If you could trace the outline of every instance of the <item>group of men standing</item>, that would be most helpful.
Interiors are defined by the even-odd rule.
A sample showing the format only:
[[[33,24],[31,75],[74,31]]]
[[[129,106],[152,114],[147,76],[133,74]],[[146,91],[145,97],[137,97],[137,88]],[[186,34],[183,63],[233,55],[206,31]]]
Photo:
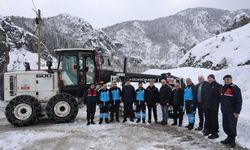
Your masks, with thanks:
[[[186,81],[187,86],[184,90],[184,108],[188,117],[188,122],[190,123],[186,127],[190,130],[192,130],[194,126],[195,120],[196,108],[198,109],[199,121],[199,126],[195,130],[203,132],[204,136],[208,136],[209,139],[215,139],[219,137],[218,133],[219,131],[218,114],[219,108],[219,104],[221,104],[222,119],[223,129],[227,136],[225,140],[221,141],[222,144],[229,144],[230,147],[236,147],[235,139],[237,132],[237,121],[241,110],[242,104],[242,99],[241,92],[239,87],[232,83],[232,75],[227,75],[223,77],[224,82],[223,86],[216,82],[215,77],[213,74],[208,75],[206,82],[203,76],[199,76],[198,79],[199,83],[195,86],[192,82],[190,78],[187,78]]]
[[[229,74],[223,78],[224,82],[224,86],[220,85],[215,79],[215,75],[210,74],[205,82],[204,76],[199,76],[198,79],[199,83],[196,85],[193,84],[190,78],[186,78],[186,85],[183,89],[179,83],[176,83],[173,88],[169,85],[165,79],[160,80],[162,85],[159,90],[154,84],[153,80],[149,81],[149,85],[145,90],[143,87],[143,83],[139,81],[137,90],[130,84],[130,80],[128,79],[122,89],[117,87],[117,83],[113,82],[111,88],[107,90],[107,84],[103,84],[102,88],[98,91],[95,90],[95,86],[93,83],[85,95],[84,101],[87,106],[87,125],[94,124],[94,119],[96,104],[99,104],[100,110],[100,117],[99,124],[102,124],[104,118],[106,124],[114,121],[114,117],[117,122],[119,122],[120,103],[123,102],[124,110],[124,115],[123,123],[129,119],[133,122],[135,117],[137,119],[137,123],[141,122],[145,123],[146,119],[146,106],[148,109],[148,123],[151,123],[152,116],[151,114],[153,110],[154,121],[158,124],[157,111],[157,105],[160,104],[162,113],[162,120],[160,123],[163,125],[167,125],[169,116],[169,105],[173,106],[173,116],[174,121],[173,126],[177,125],[180,127],[182,126],[184,111],[187,115],[189,124],[185,127],[191,130],[194,128],[196,111],[198,108],[199,124],[195,130],[203,132],[204,136],[208,136],[209,139],[214,139],[219,137],[218,133],[219,131],[218,117],[219,105],[221,102],[221,107],[223,122],[223,128],[228,137],[220,143],[228,144],[232,147],[235,147],[235,143],[237,120],[241,110],[242,100],[240,88],[232,83],[232,78]],[[133,103],[136,107],[136,111],[133,110]],[[109,113],[110,115],[110,121],[109,118]]]

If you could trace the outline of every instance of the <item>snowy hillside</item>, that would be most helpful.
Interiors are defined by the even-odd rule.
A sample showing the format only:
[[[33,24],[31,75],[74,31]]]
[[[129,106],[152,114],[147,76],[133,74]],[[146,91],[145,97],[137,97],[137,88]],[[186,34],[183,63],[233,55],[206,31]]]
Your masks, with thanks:
[[[122,47],[118,51],[129,57],[133,57],[139,60],[139,66],[147,66],[144,68],[172,68],[176,67],[178,60],[182,58],[184,54],[190,50],[193,47],[203,41],[224,31],[236,21],[239,21],[243,16],[248,17],[250,16],[250,10],[241,10],[232,12],[224,10],[209,8],[192,8],[180,12],[174,15],[153,20],[149,21],[132,21],[120,23],[103,29],[115,42],[122,43]]]
[[[250,24],[247,24],[247,25],[231,31],[220,34],[209,39],[199,44],[192,49],[179,61],[178,66],[186,66],[201,67],[215,69],[215,70],[236,66],[249,65],[250,63]]]
[[[33,34],[14,24],[9,17],[3,17],[1,18],[0,19],[0,67],[0,72],[8,70],[10,71],[17,70],[23,70],[24,68],[23,63],[26,61],[30,63],[31,63],[31,67],[33,67],[37,68],[37,59],[34,58],[37,57],[36,50],[36,45],[37,37]],[[42,51],[41,56],[43,64],[48,60],[50,60],[54,59],[49,53],[46,49],[46,47],[41,46]]]
[[[241,90],[243,98],[243,103],[242,110],[240,116],[238,128],[238,136],[237,138],[239,143],[243,146],[250,148],[250,145],[248,140],[250,137],[250,135],[245,133],[248,133],[250,129],[250,120],[249,116],[250,112],[250,81],[249,83],[250,76],[249,72],[250,68],[249,64],[248,66],[232,67],[231,68],[218,71],[210,70],[211,69],[197,68],[188,67],[173,69],[166,70],[162,70],[152,69],[145,72],[143,73],[147,74],[151,74],[160,75],[161,73],[165,73],[169,72],[174,75],[177,76],[185,78],[190,77],[193,81],[193,82],[197,84],[198,80],[197,79],[199,75],[203,75],[206,79],[207,75],[208,75],[212,73],[215,74],[216,80],[221,84],[223,84],[223,77],[227,74],[231,74],[233,78],[233,82],[241,88]],[[224,133],[223,132],[222,127],[220,127],[220,134]]]

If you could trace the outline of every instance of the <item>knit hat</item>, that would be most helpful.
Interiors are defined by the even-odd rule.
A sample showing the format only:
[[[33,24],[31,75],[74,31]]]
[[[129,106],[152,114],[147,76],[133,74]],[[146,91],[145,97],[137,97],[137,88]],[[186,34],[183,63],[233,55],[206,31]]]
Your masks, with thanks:
[[[209,79],[209,77],[214,79],[215,81],[215,75],[213,74],[209,74],[208,77]]]
[[[232,76],[230,75],[225,75],[223,78],[224,81],[227,77],[228,78],[232,79]]]

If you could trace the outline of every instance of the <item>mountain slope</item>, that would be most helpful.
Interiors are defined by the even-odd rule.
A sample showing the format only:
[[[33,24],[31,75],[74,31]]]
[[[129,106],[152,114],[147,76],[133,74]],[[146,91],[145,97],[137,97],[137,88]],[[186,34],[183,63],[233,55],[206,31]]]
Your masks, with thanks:
[[[185,66],[200,67],[209,68],[217,70],[229,67],[248,65],[250,64],[250,24],[247,24],[247,25],[231,31],[220,34],[209,39],[199,44],[192,49],[179,61],[178,66],[182,66],[181,67]]]
[[[202,41],[207,39],[225,30],[235,22],[240,20],[242,16],[250,17],[250,10],[241,10],[232,12],[224,10],[209,8],[191,8],[193,9],[188,9],[171,16],[160,18],[150,21],[131,21],[117,24],[103,29],[113,40],[115,42],[122,43],[122,46],[118,51],[129,57],[133,57],[139,59],[142,66],[142,63],[149,68],[171,68],[176,67],[179,59],[189,50],[196,45]]]

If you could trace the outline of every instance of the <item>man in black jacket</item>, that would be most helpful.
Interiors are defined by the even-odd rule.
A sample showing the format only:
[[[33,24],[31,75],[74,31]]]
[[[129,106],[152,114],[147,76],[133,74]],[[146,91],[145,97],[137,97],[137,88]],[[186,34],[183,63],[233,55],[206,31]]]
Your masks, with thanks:
[[[203,76],[199,76],[198,78],[198,82],[199,82],[195,87],[195,93],[194,97],[196,104],[194,105],[198,108],[199,122],[199,127],[194,130],[196,130],[200,131],[201,130],[203,130],[203,132],[204,133],[208,134],[207,128],[208,128],[206,125],[206,117],[205,120],[205,127],[204,124],[204,117],[207,116],[203,114],[205,114],[205,110],[203,109],[203,105],[204,101],[208,101],[209,99],[209,93],[207,92],[209,88],[209,83],[206,81],[205,80]],[[203,129],[203,125],[204,127],[204,131]]]
[[[161,81],[162,87],[160,89],[160,93],[159,97],[162,111],[162,120],[161,124],[164,125],[168,124],[168,107],[170,102],[171,96],[171,89],[167,83],[165,79],[162,79]]]
[[[184,100],[183,95],[184,94],[183,89],[182,90],[179,83],[176,83],[175,86],[175,88],[172,93],[173,93],[172,95],[172,97],[173,95],[172,100],[174,115],[174,123],[171,125],[174,125],[172,126],[177,125],[177,118],[179,118],[179,124],[180,128],[182,126],[183,116],[183,104]]]
[[[133,117],[133,104],[135,100],[135,88],[130,84],[130,80],[128,79],[127,78],[126,83],[123,87],[122,92],[122,100],[124,104],[124,118],[123,123],[127,121],[127,117],[130,117],[130,121],[134,122]]]
[[[226,134],[227,134],[227,138],[224,140],[220,142],[223,144],[229,144],[231,148],[236,146],[235,139],[235,138],[237,135],[237,123],[238,119],[242,106],[242,97],[240,88],[236,85],[232,83],[232,76],[230,75],[225,75],[223,79],[225,84],[224,85],[222,88],[221,93],[221,106],[223,125],[223,129]]]
[[[150,84],[146,89],[146,97],[145,95],[146,104],[148,108],[148,123],[151,123],[151,116],[152,110],[153,108],[153,112],[155,123],[157,123],[158,122],[157,117],[157,103],[159,103],[159,93],[158,89],[154,86],[154,81],[152,80],[148,83]]]
[[[209,93],[209,99],[204,99],[209,101],[204,101],[204,104],[203,104],[206,111],[206,124],[208,132],[208,133],[212,133],[211,134],[208,138],[210,139],[214,139],[219,137],[218,133],[219,131],[218,117],[218,113],[220,97],[220,92],[221,86],[220,84],[216,82],[215,77],[213,74],[210,74],[207,79],[208,79],[209,85],[210,83],[209,88],[207,92]]]

